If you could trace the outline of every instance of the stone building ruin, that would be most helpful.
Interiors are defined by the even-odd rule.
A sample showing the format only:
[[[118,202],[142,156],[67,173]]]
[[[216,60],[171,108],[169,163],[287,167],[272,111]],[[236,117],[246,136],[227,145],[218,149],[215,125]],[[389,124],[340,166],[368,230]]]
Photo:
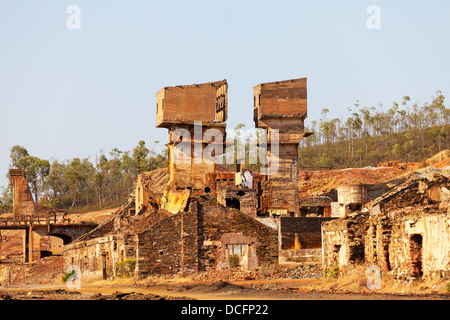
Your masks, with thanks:
[[[450,198],[450,181],[447,173],[429,167],[414,174],[408,179],[373,201],[361,211],[355,212],[341,219],[323,223],[323,258],[324,266],[330,268],[337,268],[343,273],[357,265],[363,264],[379,266],[383,272],[388,272],[398,279],[448,279],[450,275],[450,221],[448,213],[448,209]]]
[[[303,122],[307,115],[306,78],[260,84],[254,88],[254,118],[256,127],[266,129],[268,138],[267,157],[273,159],[272,148],[280,147],[273,164],[279,166],[273,172],[269,166],[261,173],[240,167],[236,172],[227,170],[214,161],[226,148],[227,93],[228,85],[226,80],[200,84],[166,87],[157,92],[157,106],[156,127],[168,129],[168,168],[140,174],[137,179],[135,193],[115,217],[69,245],[65,246],[64,257],[66,265],[74,264],[83,266],[82,273],[87,277],[97,278],[115,273],[116,264],[121,261],[136,259],[136,276],[187,271],[196,272],[235,266],[248,270],[256,270],[265,266],[278,264],[280,260],[302,259],[305,254],[320,260],[321,231],[320,226],[322,222],[331,220],[330,200],[319,202],[326,208],[327,216],[301,217],[298,189],[297,150],[299,140],[310,134],[304,132]],[[211,128],[216,134],[213,139],[206,134]],[[205,154],[212,155],[209,159]]]
[[[200,272],[235,267],[252,271],[284,263],[321,264],[324,268],[339,270],[341,275],[359,265],[375,265],[398,279],[450,278],[450,223],[448,211],[450,199],[449,171],[429,167],[376,186],[360,181],[346,181],[320,192],[306,193],[304,189],[315,185],[306,183],[314,173],[303,173],[298,170],[298,142],[311,134],[304,131],[304,122],[307,116],[307,78],[259,84],[253,88],[254,126],[267,132],[266,166],[259,172],[237,165],[234,171],[215,162],[227,149],[226,128],[228,105],[228,84],[226,80],[197,84],[165,87],[156,93],[156,127],[168,130],[168,167],[138,174],[134,191],[124,206],[120,208],[105,222],[93,224],[74,224],[66,220],[64,211],[41,206],[33,201],[29,187],[21,170],[10,170],[10,183],[14,188],[14,205],[12,219],[0,220],[0,231],[11,229],[23,230],[23,262],[33,261],[45,255],[44,251],[63,255],[65,268],[76,265],[85,279],[99,279],[117,276],[119,263],[130,263],[137,277],[184,272]],[[44,237],[59,239],[58,252]]]

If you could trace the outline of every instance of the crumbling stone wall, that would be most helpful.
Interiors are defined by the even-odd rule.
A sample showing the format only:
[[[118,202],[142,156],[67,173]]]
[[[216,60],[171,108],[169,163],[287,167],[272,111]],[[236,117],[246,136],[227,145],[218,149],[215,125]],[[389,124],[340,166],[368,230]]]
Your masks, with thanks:
[[[235,209],[225,208],[216,203],[214,197],[191,199],[188,210],[163,219],[149,229],[138,233],[137,252],[137,271],[139,278],[154,274],[175,273],[181,271],[205,271],[217,268],[230,267],[229,254],[230,245],[242,245],[239,263],[242,268],[254,270],[265,265],[277,263],[278,257],[277,231],[265,225]]]
[[[258,201],[257,196],[256,189],[240,188],[233,188],[226,185],[224,186],[220,186],[217,189],[217,200],[221,205],[229,207],[233,207],[254,218],[257,216]]]
[[[409,180],[399,185],[377,199],[369,210],[365,213],[357,213],[345,219],[341,219],[323,224],[323,246],[325,267],[336,266],[342,269],[355,262],[354,258],[363,256],[363,261],[370,265],[377,265],[398,279],[422,278],[450,278],[450,215],[448,210],[449,198],[449,181],[447,177],[433,172],[429,175],[426,171],[422,173],[418,173]]]
[[[229,243],[223,243],[222,235],[239,233],[247,237],[249,246],[255,248],[257,261],[254,265],[250,264],[248,269],[255,269],[269,264],[278,263],[278,231],[269,227],[243,213],[238,210],[222,207],[211,201],[199,201],[199,240],[199,244],[200,270],[209,270],[218,267],[225,267],[230,265],[223,255],[223,247]]]
[[[349,218],[329,221],[322,224],[322,233],[323,259],[325,267],[337,267],[341,270],[345,270],[353,265],[360,263],[364,261],[364,234],[366,229],[365,222],[368,217],[367,215],[360,215]]]
[[[390,263],[393,273],[398,278],[407,278],[412,277],[416,278],[422,276],[425,278],[450,278],[450,218],[448,213],[438,213],[416,216],[404,217],[398,221],[393,225],[389,251]]]
[[[97,280],[102,278],[104,271],[107,277],[111,277],[116,275],[116,264],[127,259],[134,259],[136,256],[136,239],[135,234],[125,233],[119,234],[111,234],[101,237],[91,239],[86,241],[75,242],[65,246],[63,255],[65,268],[72,266],[76,266],[80,268],[81,274],[81,280]],[[102,263],[105,258],[105,265]]]
[[[181,240],[181,218],[182,212],[173,216],[165,218],[156,224],[150,229],[138,234],[137,249],[137,262],[136,264],[139,277],[155,274],[174,273],[180,270],[181,266],[181,253],[182,249]]]

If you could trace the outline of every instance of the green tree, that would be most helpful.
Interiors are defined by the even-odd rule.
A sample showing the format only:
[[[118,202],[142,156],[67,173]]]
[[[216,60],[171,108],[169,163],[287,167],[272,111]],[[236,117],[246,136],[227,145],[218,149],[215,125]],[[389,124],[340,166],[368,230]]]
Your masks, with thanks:
[[[137,172],[141,171],[145,171],[148,165],[148,161],[147,157],[149,153],[149,149],[146,147],[145,142],[144,140],[140,140],[137,145],[133,150],[133,159],[135,167]]]
[[[394,102],[389,110],[383,112],[383,105],[379,103],[379,108],[360,106],[358,101],[352,108],[347,108],[351,115],[343,120],[335,119],[327,120],[328,109],[323,109],[319,123],[313,119],[310,126],[305,126],[305,131],[312,131],[314,135],[304,139],[300,142],[299,157],[299,167],[308,167],[322,165],[327,163],[338,168],[343,168],[357,165],[361,166],[374,165],[378,163],[395,159],[406,162],[415,162],[422,161],[441,150],[450,148],[450,109],[446,108],[444,95],[440,91],[436,91],[431,101],[420,106],[417,102],[410,105],[411,98],[404,95],[400,103]]]
[[[23,158],[29,156],[27,149],[19,145],[14,145],[10,150],[10,169],[19,169],[19,161]]]
[[[90,203],[89,202],[93,184],[92,182],[92,178],[94,175],[95,170],[92,164],[87,158],[82,160],[75,158],[66,166],[65,175],[68,181],[69,191],[73,199],[72,203],[71,208],[73,208],[77,202],[79,198],[84,198],[86,204]]]
[[[13,203],[13,197],[12,188],[13,187],[9,186],[5,188],[1,188],[0,199],[0,214],[3,213],[11,212],[12,211]]]
[[[38,202],[43,190],[43,186],[46,178],[49,174],[50,168],[50,164],[48,160],[43,159],[33,156],[29,155],[27,149],[19,145],[14,145],[10,150],[10,163],[9,167],[12,169],[19,169],[23,170],[25,179],[26,179],[30,186],[30,188],[36,202]]]

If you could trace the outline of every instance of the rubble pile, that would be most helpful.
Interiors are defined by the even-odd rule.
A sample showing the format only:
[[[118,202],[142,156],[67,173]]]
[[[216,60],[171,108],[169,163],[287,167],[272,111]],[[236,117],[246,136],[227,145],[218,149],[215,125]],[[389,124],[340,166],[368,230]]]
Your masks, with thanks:
[[[9,263],[0,266],[0,285],[6,285],[10,284],[14,285],[23,284],[41,284],[58,283],[61,281],[61,277],[64,275],[63,260],[62,256],[51,256],[36,260],[31,263],[26,264],[20,263]]]
[[[194,279],[195,281],[206,282],[227,281],[250,280],[255,280],[264,279],[265,277],[261,274],[257,272],[246,271],[239,268],[226,268],[222,269],[217,269],[202,273],[198,274]]]
[[[323,277],[323,270],[321,265],[315,264],[308,265],[303,265],[292,267],[280,267],[279,270],[270,278],[277,279],[317,279]]]
[[[229,268],[214,270],[200,274],[193,279],[196,281],[205,282],[228,281],[251,280],[278,279],[317,279],[323,277],[323,271],[321,265],[315,264],[309,264],[311,265],[287,266],[281,266],[279,265],[271,270],[266,270],[253,272],[241,270],[238,268]]]
[[[97,293],[91,296],[88,300],[194,300],[194,299],[187,297],[166,296],[162,296],[155,294],[145,294],[137,292],[119,292],[117,291],[110,295],[102,295],[101,293]]]

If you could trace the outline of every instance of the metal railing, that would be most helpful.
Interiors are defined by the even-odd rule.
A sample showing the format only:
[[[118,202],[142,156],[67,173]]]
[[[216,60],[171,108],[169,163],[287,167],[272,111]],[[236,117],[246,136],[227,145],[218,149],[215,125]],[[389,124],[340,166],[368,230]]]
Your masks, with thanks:
[[[56,223],[56,214],[52,213],[50,213],[46,215],[38,214],[40,215],[32,214],[28,215],[24,214],[17,214],[12,218],[0,218],[0,225],[15,225],[13,226],[22,225],[48,225],[54,223]]]

